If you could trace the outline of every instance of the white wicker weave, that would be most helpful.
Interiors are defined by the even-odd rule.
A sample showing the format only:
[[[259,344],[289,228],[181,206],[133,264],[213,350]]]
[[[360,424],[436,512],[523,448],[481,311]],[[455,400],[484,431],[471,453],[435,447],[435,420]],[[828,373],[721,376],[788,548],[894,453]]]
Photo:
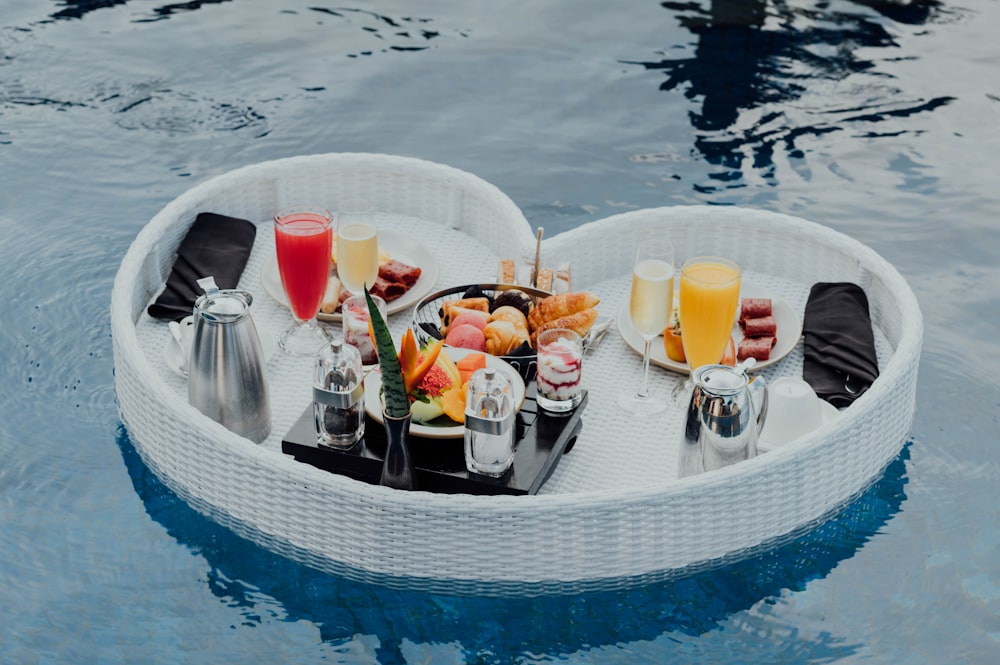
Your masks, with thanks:
[[[333,154],[291,158],[246,167],[205,182],[168,204],[139,234],[123,260],[113,290],[111,308],[117,391],[123,421],[144,461],[172,489],[202,511],[265,547],[325,570],[382,583],[480,593],[525,593],[631,584],[722,561],[770,545],[825,518],[869,486],[900,451],[912,421],[923,322],[916,300],[903,278],[875,252],[842,234],[805,220],[763,211],[714,207],[662,208],[625,213],[580,227],[544,241],[546,257],[571,261],[575,285],[601,295],[601,312],[613,317],[626,298],[634,246],[649,234],[670,234],[681,257],[698,252],[730,256],[745,269],[744,282],[788,301],[801,316],[812,282],[849,280],[863,285],[870,299],[881,375],[874,385],[836,420],[784,448],[719,471],[676,480],[680,408],[644,424],[624,418],[613,406],[616,393],[634,386],[641,360],[613,330],[599,349],[585,360],[584,379],[591,394],[580,439],[536,497],[482,497],[394,491],[315,469],[280,453],[280,439],[309,402],[311,362],[276,355],[268,365],[273,414],[273,434],[260,446],[231,433],[188,406],[184,381],[170,372],[161,356],[170,332],[144,311],[163,286],[179,242],[199,211],[212,211],[249,219],[259,225],[257,241],[240,285],[256,295],[253,311],[258,327],[276,333],[290,324],[289,314],[262,291],[259,270],[273,254],[272,212],[295,201],[331,206],[347,192],[374,200],[380,227],[409,233],[434,249],[442,267],[436,288],[493,280],[499,257],[530,255],[535,238],[519,209],[495,187],[457,169],[408,158],[363,154]],[[768,378],[801,372],[801,342],[787,358],[762,372]],[[653,389],[669,392],[682,377],[653,368]],[[397,338],[411,319],[409,311],[390,318]]]

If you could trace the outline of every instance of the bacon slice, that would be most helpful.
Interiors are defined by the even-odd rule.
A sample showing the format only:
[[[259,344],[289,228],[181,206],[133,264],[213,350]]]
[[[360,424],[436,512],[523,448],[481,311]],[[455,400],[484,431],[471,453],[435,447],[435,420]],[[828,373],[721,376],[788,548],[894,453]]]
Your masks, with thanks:
[[[393,259],[379,266],[379,277],[391,283],[400,283],[406,286],[407,289],[413,286],[420,277],[422,272],[419,267],[409,265],[395,259]]]
[[[744,337],[750,338],[757,337],[776,336],[776,321],[772,314],[764,317],[744,319],[740,321],[740,326],[742,330]]]
[[[404,295],[418,280],[422,273],[421,268],[409,265],[396,259],[392,259],[380,265],[378,275],[375,282],[370,289],[371,293],[382,298],[388,303]],[[345,289],[341,293],[336,311],[340,311],[342,303],[353,294]]]
[[[737,350],[737,360],[742,361],[749,357],[753,357],[756,361],[765,361],[769,359],[771,349],[776,343],[776,337],[770,336],[763,337],[745,338],[740,341]]]
[[[763,318],[772,315],[772,303],[771,299],[765,298],[745,298],[741,300],[741,307],[739,319],[741,323],[746,319]]]
[[[376,279],[370,290],[373,295],[377,295],[384,299],[387,303],[400,297],[409,289],[408,285],[402,282],[390,281],[380,274]]]

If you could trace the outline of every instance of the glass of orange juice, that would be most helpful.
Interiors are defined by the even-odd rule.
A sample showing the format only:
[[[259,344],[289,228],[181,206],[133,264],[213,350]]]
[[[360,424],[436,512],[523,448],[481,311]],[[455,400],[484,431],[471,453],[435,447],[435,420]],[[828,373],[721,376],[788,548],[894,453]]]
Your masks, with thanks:
[[[686,260],[681,268],[680,281],[679,308],[683,347],[687,362],[692,372],[702,365],[719,363],[729,341],[737,312],[741,282],[741,270],[735,262],[725,258],[710,256],[698,256]]]

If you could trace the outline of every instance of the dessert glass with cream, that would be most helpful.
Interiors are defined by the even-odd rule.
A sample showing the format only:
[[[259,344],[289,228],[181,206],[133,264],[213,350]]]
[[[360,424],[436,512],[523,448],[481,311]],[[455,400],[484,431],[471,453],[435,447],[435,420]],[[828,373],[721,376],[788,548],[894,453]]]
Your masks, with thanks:
[[[378,362],[377,353],[369,331],[369,324],[370,318],[366,300],[363,295],[353,295],[342,303],[342,317],[344,342],[357,348],[361,355],[363,365],[370,366]],[[385,300],[377,296],[372,296],[382,317],[386,317],[387,306]]]
[[[582,343],[583,338],[573,330],[557,328],[544,331],[538,335],[536,344],[537,360],[537,402],[539,407],[547,411],[559,413],[570,411],[576,408],[582,400],[582,385],[581,381],[583,352]]]

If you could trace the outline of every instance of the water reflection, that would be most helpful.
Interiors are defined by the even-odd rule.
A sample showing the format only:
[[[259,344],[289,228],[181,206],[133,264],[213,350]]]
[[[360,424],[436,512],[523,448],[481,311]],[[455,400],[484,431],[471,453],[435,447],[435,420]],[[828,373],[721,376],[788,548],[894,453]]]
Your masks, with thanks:
[[[677,20],[697,38],[692,57],[665,57],[657,61],[629,61],[666,74],[661,91],[681,90],[688,99],[701,102],[700,109],[689,112],[692,127],[696,130],[695,148],[710,163],[724,168],[716,180],[739,181],[748,160],[751,168],[768,176],[773,166],[773,153],[779,145],[792,157],[802,157],[797,142],[802,137],[837,132],[858,123],[874,123],[933,110],[954,100],[950,97],[906,100],[887,84],[892,75],[880,70],[867,49],[885,49],[899,46],[880,18],[867,10],[897,22],[919,25],[932,19],[940,3],[935,0],[914,0],[906,3],[883,0],[857,0],[852,4],[819,3],[807,8],[752,0],[712,0],[706,8],[694,3],[662,2],[663,7],[676,14]],[[805,112],[799,120],[791,103],[816,90],[828,92],[815,112]],[[866,84],[831,89],[830,85],[860,74],[872,77]]]
[[[207,561],[207,585],[223,604],[240,609],[247,628],[272,620],[306,620],[317,626],[325,643],[348,646],[363,636],[377,639],[379,662],[407,662],[400,651],[402,644],[453,645],[467,655],[502,654],[565,654],[669,636],[673,642],[716,630],[733,615],[777,600],[785,591],[801,591],[810,580],[823,578],[841,562],[851,557],[897,513],[906,499],[908,444],[872,487],[832,518],[792,540],[745,559],[702,572],[619,588],[582,593],[564,587],[541,597],[483,597],[446,594],[396,588],[329,574],[246,541],[224,526],[200,514],[170,490],[144,465],[122,426],[116,438],[133,485],[151,518],[165,527],[169,535]],[[817,637],[784,641],[783,654],[792,660],[822,651],[835,659],[852,654],[856,648],[835,633],[826,631]],[[745,662],[755,662],[754,653],[742,653]]]
[[[429,48],[429,42],[440,36],[440,31],[427,27],[432,19],[413,16],[395,17],[361,8],[343,7],[333,8],[310,6],[305,11],[357,24],[377,44],[375,48],[349,53],[348,57],[368,56],[378,51],[420,51]],[[60,9],[49,16],[53,19],[81,19],[91,12],[128,4],[129,0],[59,0]],[[187,2],[171,2],[144,11],[134,22],[140,23],[163,20],[180,13],[197,10],[205,6],[228,3],[233,0],[191,0]],[[285,13],[298,14],[299,10],[282,8],[276,5],[274,11]],[[458,31],[459,36],[466,36],[463,31]]]
[[[101,9],[127,4],[130,0],[59,0],[57,4],[63,8],[51,15],[53,19],[82,18],[89,13]],[[191,1],[166,4],[152,9],[155,16],[165,18],[176,13],[195,10],[204,6],[231,2],[233,0],[189,0]]]

